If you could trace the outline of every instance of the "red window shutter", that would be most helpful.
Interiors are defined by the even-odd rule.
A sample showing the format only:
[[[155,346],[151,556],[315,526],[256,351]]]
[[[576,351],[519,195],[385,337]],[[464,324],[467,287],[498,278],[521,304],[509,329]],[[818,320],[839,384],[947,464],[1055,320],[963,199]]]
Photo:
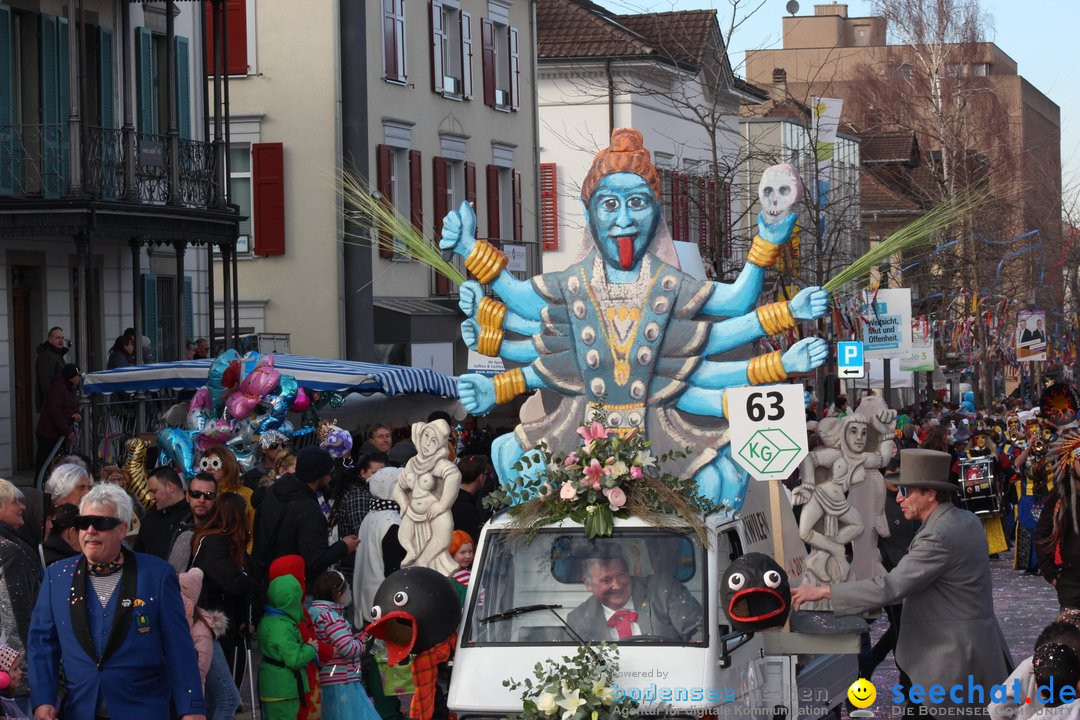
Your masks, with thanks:
[[[697,179],[698,214],[697,233],[697,239],[700,251],[703,257],[707,257],[707,252],[709,248],[708,242],[710,225],[709,219],[711,205],[708,190],[708,182],[704,177]]]
[[[482,56],[484,103],[494,108],[496,104],[495,33],[494,24],[486,18],[481,18],[482,40]]]
[[[448,192],[450,187],[449,177],[450,167],[450,161],[436,155],[433,159],[434,212],[435,234],[437,238],[441,236],[442,223],[450,208]],[[448,280],[436,272],[435,277],[435,295],[445,295],[449,294],[450,285]]]
[[[471,32],[471,15],[463,11],[460,15],[461,38],[462,80],[463,84],[462,95],[464,99],[471,99],[473,94],[472,67],[472,50],[473,42]]]
[[[683,173],[673,173],[673,194],[674,206],[673,210],[674,216],[674,240],[689,241],[690,215],[689,178]]]
[[[443,25],[443,4],[438,0],[432,0],[430,7],[431,29],[431,60],[432,82],[433,91],[437,93],[443,93],[443,82],[444,70],[442,65],[443,47],[445,40],[445,29]]]
[[[441,234],[442,222],[445,216],[449,211],[449,200],[448,196],[449,180],[449,161],[442,157],[435,156],[433,160],[434,218],[436,236]]]
[[[227,75],[244,75],[248,73],[247,53],[246,0],[225,0],[224,9],[227,14],[225,21],[227,36],[227,53],[225,71]],[[214,11],[220,4],[216,2],[205,2],[204,13],[206,28],[206,45],[207,71],[209,75],[213,75],[215,67],[215,25]]]
[[[487,208],[488,240],[501,240],[500,205],[499,178],[500,167],[493,165],[488,165],[486,170],[487,188]]]
[[[513,234],[514,242],[521,243],[523,239],[522,208],[521,197],[521,175],[516,171],[512,171],[513,212]]]
[[[247,51],[246,0],[226,0],[227,54],[228,74],[233,75],[244,75],[248,74]]]
[[[559,231],[558,216],[557,167],[556,163],[541,163],[540,168],[540,202],[542,250],[558,250],[559,246],[558,229]]]
[[[383,202],[390,206],[394,205],[393,188],[393,170],[392,166],[393,158],[391,146],[379,144],[377,148],[377,187]],[[381,232],[379,236],[379,256],[383,258],[393,258],[393,238],[387,233]]]
[[[283,161],[283,143],[260,143],[252,145],[252,168],[254,235],[254,254],[261,256],[283,255],[285,251],[284,176]]]
[[[717,235],[722,237],[725,258],[731,258],[731,253],[730,230],[732,226],[731,195],[731,184],[728,182],[722,182],[721,187],[721,198],[723,205],[723,224]]]
[[[419,233],[423,234],[423,193],[422,170],[422,153],[418,150],[409,150],[410,187],[410,219],[413,226]]]
[[[475,210],[477,197],[476,182],[476,167],[475,163],[469,162],[464,163],[465,187],[465,200],[471,204]]]
[[[508,30],[509,52],[510,65],[509,69],[510,87],[510,108],[515,111],[520,107],[520,68],[519,45],[519,33],[516,27],[510,27]]]
[[[395,80],[399,79],[397,36],[397,15],[396,10],[400,0],[382,0],[383,8],[383,34],[384,56],[384,77]]]

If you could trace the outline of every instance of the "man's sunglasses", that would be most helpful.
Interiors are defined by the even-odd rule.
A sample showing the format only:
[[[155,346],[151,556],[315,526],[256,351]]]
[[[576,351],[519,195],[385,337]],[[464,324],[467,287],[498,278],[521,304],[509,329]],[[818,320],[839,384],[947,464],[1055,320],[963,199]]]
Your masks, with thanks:
[[[100,532],[105,532],[110,531],[119,526],[122,522],[119,518],[110,516],[90,515],[78,515],[75,519],[75,526],[80,530],[88,530],[91,526],[96,530]]]
[[[276,450],[282,448],[283,444],[279,442],[275,442],[266,446],[266,450]]]
[[[898,491],[903,498],[907,498],[909,495],[909,490],[906,486],[902,485],[898,485]]]
[[[191,498],[196,499],[202,498],[208,500],[214,500],[216,496],[216,491],[201,491],[190,489],[188,489],[187,493]]]

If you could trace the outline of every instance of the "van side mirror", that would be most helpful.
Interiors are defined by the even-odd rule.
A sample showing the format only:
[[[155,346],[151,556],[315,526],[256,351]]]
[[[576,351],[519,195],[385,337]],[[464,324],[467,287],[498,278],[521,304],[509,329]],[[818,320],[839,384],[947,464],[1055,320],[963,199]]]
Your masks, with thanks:
[[[720,637],[721,652],[720,654],[719,665],[721,669],[728,669],[731,665],[731,654],[740,647],[750,641],[754,636],[754,631],[738,631],[730,633],[724,634]],[[721,626],[721,629],[726,629],[726,626]]]

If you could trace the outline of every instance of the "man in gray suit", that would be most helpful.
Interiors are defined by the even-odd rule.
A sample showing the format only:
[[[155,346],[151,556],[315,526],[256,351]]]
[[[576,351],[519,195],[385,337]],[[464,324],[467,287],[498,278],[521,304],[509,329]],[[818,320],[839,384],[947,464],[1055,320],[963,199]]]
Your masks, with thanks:
[[[928,450],[906,449],[902,451],[897,499],[906,518],[923,522],[906,555],[887,575],[825,587],[803,585],[792,591],[792,604],[797,611],[803,603],[830,598],[836,615],[857,615],[903,600],[902,618],[895,653],[897,664],[911,679],[912,687],[922,686],[922,701],[937,708],[986,706],[991,686],[1005,681],[1014,667],[1004,636],[995,616],[986,538],[979,518],[953,505],[951,495],[960,489],[949,481],[950,454]],[[944,697],[934,697],[933,686],[944,687]],[[969,686],[983,687],[969,698]]]
[[[593,596],[568,614],[567,622],[584,640],[598,642],[644,636],[682,642],[700,642],[702,638],[702,608],[683,585],[670,576],[656,575],[645,577],[630,576],[626,563],[621,555],[608,551],[607,556],[584,558],[582,582]]]

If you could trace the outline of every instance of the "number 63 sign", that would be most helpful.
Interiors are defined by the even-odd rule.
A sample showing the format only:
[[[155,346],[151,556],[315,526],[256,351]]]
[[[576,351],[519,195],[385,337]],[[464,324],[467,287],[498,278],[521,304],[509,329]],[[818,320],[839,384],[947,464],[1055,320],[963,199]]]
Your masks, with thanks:
[[[726,403],[729,415],[731,454],[733,460],[757,480],[783,480],[791,475],[808,452],[808,443],[805,414],[804,391],[802,385],[786,384],[763,386],[730,388],[727,392]]]

